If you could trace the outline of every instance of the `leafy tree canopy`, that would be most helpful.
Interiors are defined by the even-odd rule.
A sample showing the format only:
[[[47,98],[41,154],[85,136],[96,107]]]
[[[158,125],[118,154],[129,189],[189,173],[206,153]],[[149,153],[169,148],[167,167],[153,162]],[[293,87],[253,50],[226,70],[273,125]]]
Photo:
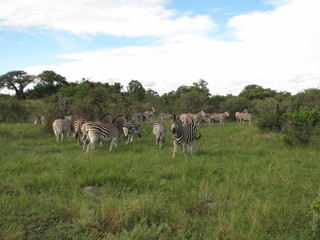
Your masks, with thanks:
[[[22,70],[17,70],[19,71],[11,71],[5,74],[0,76],[0,89],[6,88],[10,90],[14,90],[18,99],[24,99],[25,95],[24,90],[26,86],[35,81],[36,76],[27,74],[26,72]]]
[[[272,90],[269,88],[267,88],[265,89],[258,85],[253,84],[245,87],[243,91],[239,94],[239,96],[247,98],[249,100],[259,99],[263,99],[267,97],[273,97],[276,95],[276,91]]]

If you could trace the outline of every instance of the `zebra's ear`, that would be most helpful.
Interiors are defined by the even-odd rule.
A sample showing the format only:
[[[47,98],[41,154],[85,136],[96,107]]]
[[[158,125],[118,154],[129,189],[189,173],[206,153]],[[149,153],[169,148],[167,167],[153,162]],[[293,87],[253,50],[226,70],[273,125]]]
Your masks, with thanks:
[[[176,115],[173,115],[173,121],[176,121]]]

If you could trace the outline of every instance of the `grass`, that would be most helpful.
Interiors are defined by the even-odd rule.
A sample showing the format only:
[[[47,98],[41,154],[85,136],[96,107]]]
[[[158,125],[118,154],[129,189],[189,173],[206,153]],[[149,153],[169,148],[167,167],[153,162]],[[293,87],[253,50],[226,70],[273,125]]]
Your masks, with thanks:
[[[132,144],[126,145],[123,139],[119,139],[118,147],[109,153],[109,143],[104,143],[103,148],[87,154],[73,140],[57,145],[52,134],[44,134],[39,127],[28,124],[0,124],[0,239],[148,239],[196,239],[317,239],[313,232],[315,227],[310,206],[319,196],[320,168],[319,150],[316,146],[290,148],[284,145],[277,134],[260,132],[252,125],[239,125],[228,121],[225,126],[201,127],[202,138],[197,142],[194,154],[185,156],[180,148],[174,159],[171,158],[173,149],[169,125],[164,149],[159,149],[155,144],[155,139],[151,132],[152,123],[147,123],[142,126],[142,138],[135,138]],[[93,191],[88,194],[82,193],[82,188],[93,185]]]

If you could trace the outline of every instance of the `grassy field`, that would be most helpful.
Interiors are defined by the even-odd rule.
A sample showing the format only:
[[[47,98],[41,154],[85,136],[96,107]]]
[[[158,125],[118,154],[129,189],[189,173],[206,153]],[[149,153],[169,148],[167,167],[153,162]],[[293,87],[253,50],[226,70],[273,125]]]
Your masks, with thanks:
[[[306,148],[298,147],[291,148],[284,145],[276,133],[262,133],[252,125],[239,125],[228,121],[225,126],[201,127],[202,138],[197,142],[194,154],[186,156],[179,150],[174,159],[171,158],[173,149],[169,124],[164,150],[156,147],[154,137],[151,132],[152,122],[142,126],[142,138],[135,137],[133,144],[126,145],[121,137],[117,148],[112,153],[108,153],[109,143],[104,143],[102,150],[96,145],[96,151],[86,155],[74,140],[57,145],[52,134],[43,134],[40,127],[29,124],[0,124],[0,239],[129,239],[146,240],[159,239],[178,240],[225,239],[233,240],[262,239],[315,239],[313,218],[310,205],[319,198],[320,188],[320,155],[319,146]],[[92,185],[92,192],[83,193],[82,189]]]

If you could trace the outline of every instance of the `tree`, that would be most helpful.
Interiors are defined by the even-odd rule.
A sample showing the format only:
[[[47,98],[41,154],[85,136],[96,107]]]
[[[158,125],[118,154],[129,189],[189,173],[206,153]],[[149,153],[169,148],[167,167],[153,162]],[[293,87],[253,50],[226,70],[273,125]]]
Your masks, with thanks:
[[[142,85],[138,80],[131,80],[128,85],[127,89],[129,93],[134,99],[138,101],[142,101],[144,99],[146,92],[146,91]]]
[[[40,80],[40,81],[34,88],[28,92],[28,97],[33,98],[41,98],[45,96],[49,96],[59,91],[60,88],[63,87],[68,86],[69,84],[66,80],[66,78],[58,74],[57,74],[53,71],[43,71],[42,73],[37,76]]]
[[[269,88],[265,89],[258,85],[253,84],[245,87],[243,91],[239,94],[240,97],[244,97],[251,101],[251,100],[258,99],[262,100],[263,99],[269,97],[275,97],[276,93],[276,91],[272,90]]]
[[[26,86],[33,82],[34,82],[36,77],[33,75],[29,75],[24,71],[20,70],[18,71],[11,71],[1,76],[0,77],[0,89],[6,88],[10,90],[14,90],[16,94],[16,97],[20,100],[25,98],[25,95],[24,90]]]

